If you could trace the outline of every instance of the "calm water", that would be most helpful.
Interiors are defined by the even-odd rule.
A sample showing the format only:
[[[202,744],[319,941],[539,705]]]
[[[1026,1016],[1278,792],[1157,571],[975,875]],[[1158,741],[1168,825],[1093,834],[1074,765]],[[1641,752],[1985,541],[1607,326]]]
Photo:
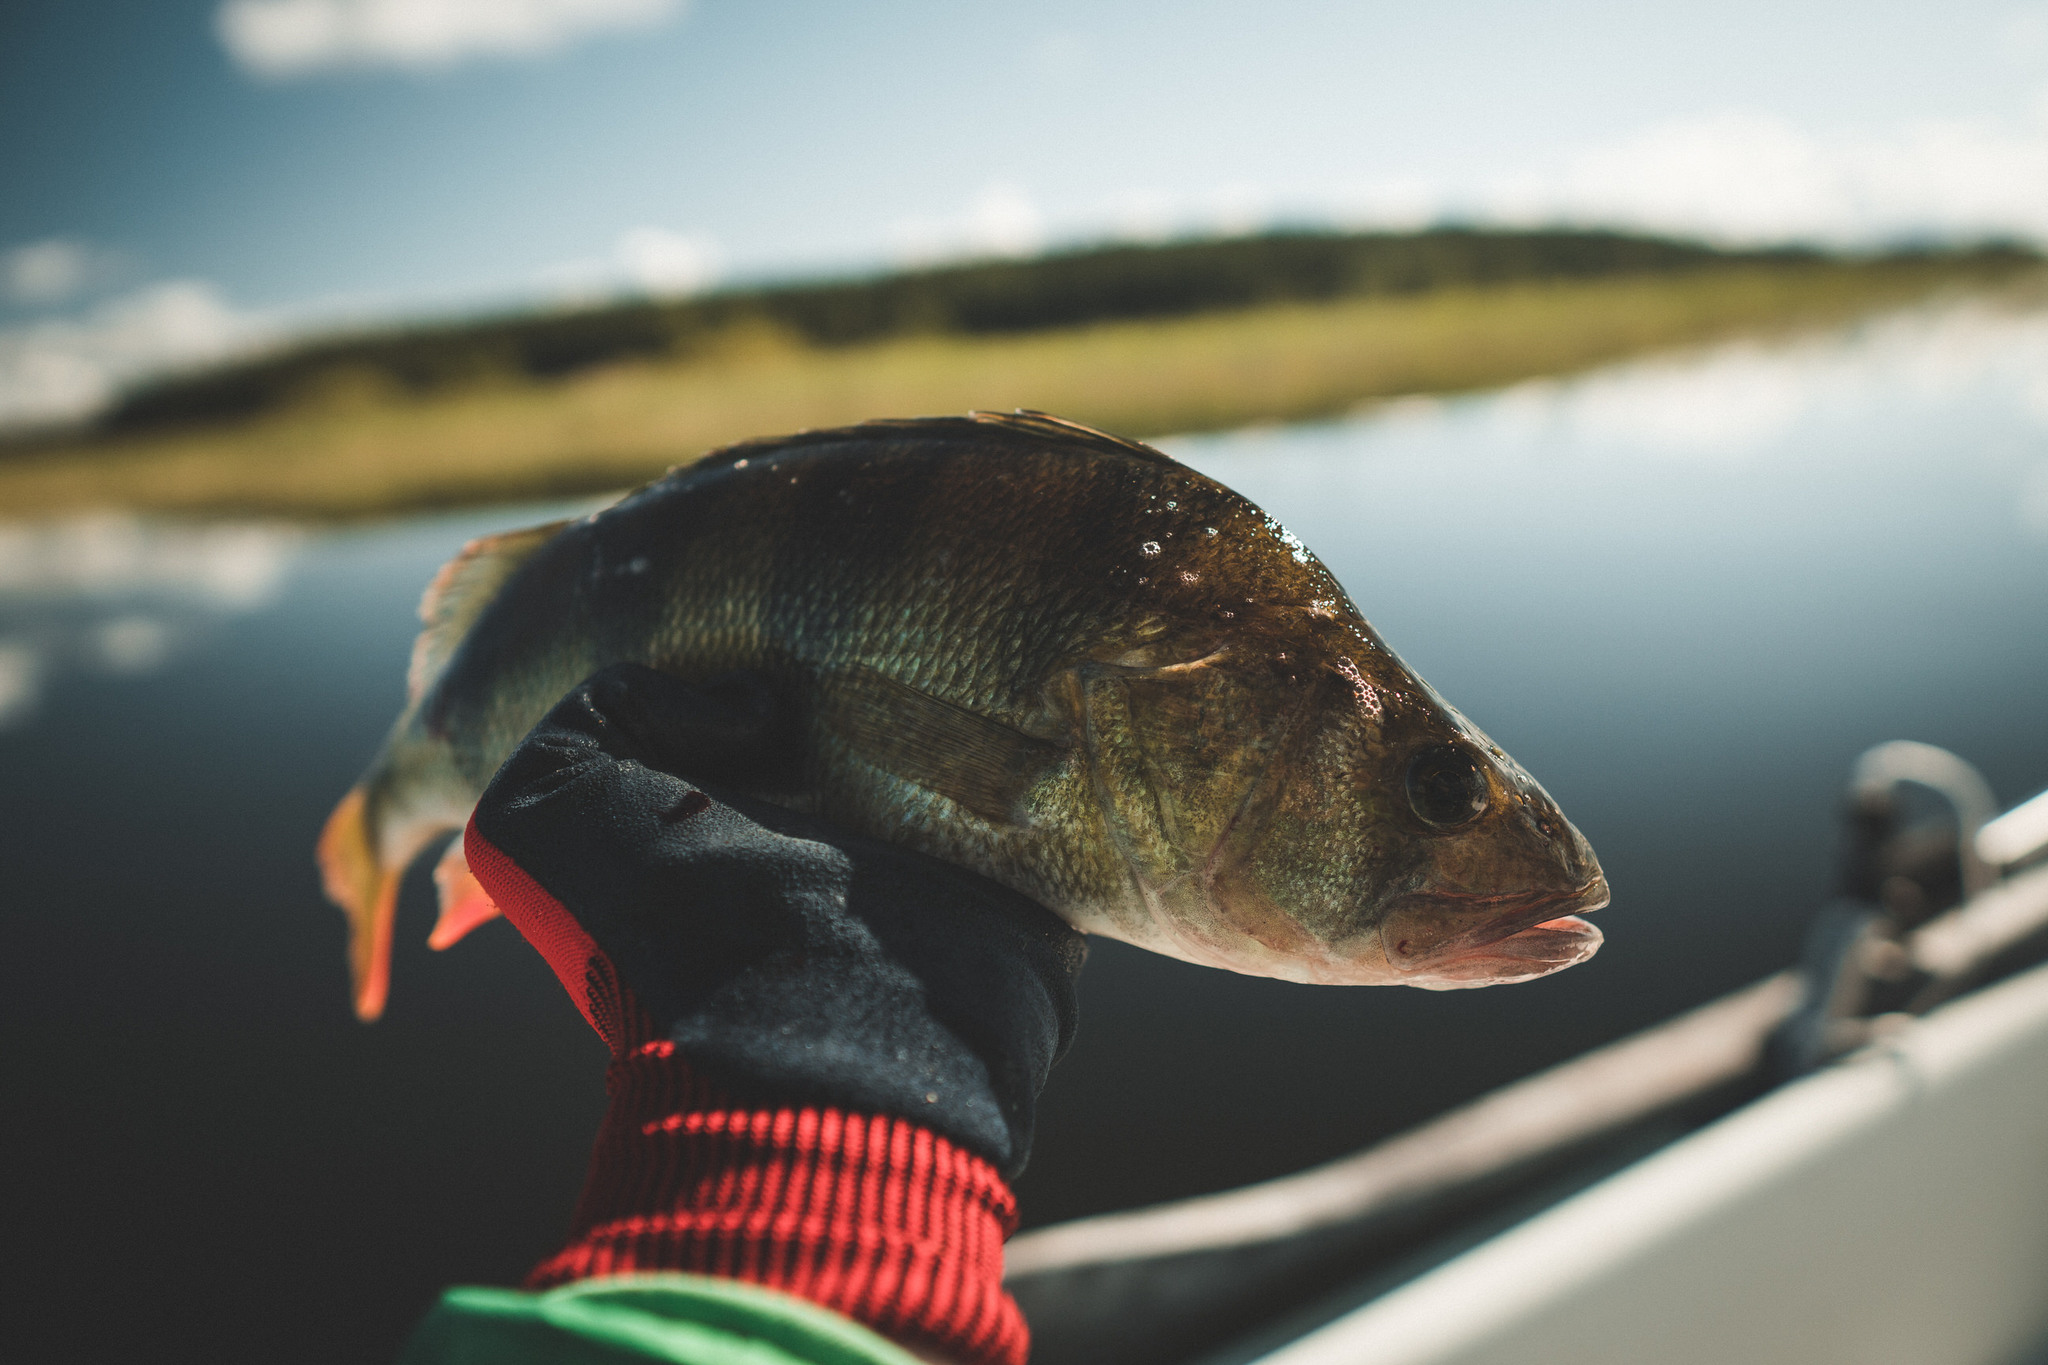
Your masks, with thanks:
[[[1325,1159],[1785,964],[1829,881],[1837,783],[1863,746],[1897,736],[1944,744],[1980,765],[2008,804],[2048,784],[2048,317],[1953,307],[1794,345],[1740,347],[1454,402],[1406,405],[1348,422],[1175,441],[1174,452],[1265,504],[1322,555],[1391,644],[1542,779],[1599,850],[1616,891],[1601,956],[1564,976],[1508,990],[1456,994],[1311,988],[1241,979],[1100,944],[1085,979],[1082,1039],[1046,1094],[1037,1156],[1020,1189],[1031,1223],[1232,1185]],[[377,1360],[444,1283],[515,1280],[561,1233],[601,1104],[601,1053],[542,965],[500,924],[441,957],[420,946],[433,912],[424,868],[407,887],[390,1015],[366,1030],[347,1014],[340,917],[320,900],[309,852],[320,822],[395,714],[420,586],[467,536],[536,517],[516,509],[317,536],[278,526],[174,527],[111,518],[0,529],[0,915],[4,915],[4,1354],[40,1360],[180,1355],[216,1359]]]

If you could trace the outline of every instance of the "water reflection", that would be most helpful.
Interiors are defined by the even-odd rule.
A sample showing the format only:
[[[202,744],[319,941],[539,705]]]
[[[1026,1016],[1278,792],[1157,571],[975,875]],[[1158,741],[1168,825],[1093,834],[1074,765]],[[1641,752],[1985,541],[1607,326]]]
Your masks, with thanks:
[[[1778,342],[1739,342],[1694,355],[1658,358],[1617,366],[1581,379],[1527,383],[1490,400],[1495,439],[1512,446],[1562,438],[1590,451],[1611,450],[1630,458],[1741,461],[1784,446],[1802,433],[1823,436],[1830,427],[1853,426],[1879,413],[1952,416],[1962,406],[1986,405],[2020,427],[2048,432],[2048,316],[1972,301],[1882,317],[1843,333]],[[1825,442],[1800,453],[1801,459],[1861,458],[1838,443]]]
[[[2020,522],[2028,531],[2048,538],[2048,458],[2027,472],[2022,481],[2019,503]]]
[[[221,619],[262,609],[275,601],[290,563],[306,538],[304,531],[284,524],[182,524],[147,521],[132,515],[104,513],[47,523],[0,525],[0,729],[27,721],[43,692],[74,670],[136,676],[159,669],[178,653],[198,645]]]
[[[1174,441],[1173,450],[1264,504],[1322,556],[1395,648],[1535,772],[1592,840],[1616,889],[1601,956],[1552,980],[1483,992],[1318,989],[1231,976],[1101,943],[1084,977],[1082,1035],[1045,1096],[1036,1155],[1019,1191],[1032,1223],[1240,1183],[1332,1156],[1786,963],[1829,880],[1836,786],[1856,752],[1888,737],[1938,742],[1979,764],[2008,803],[2048,783],[2048,314],[1952,304],[1814,339],[1732,346],[1489,395],[1397,405],[1345,422]],[[34,1359],[165,1354],[166,1332],[211,1359],[377,1360],[441,1284],[515,1279],[560,1234],[600,1104],[600,1050],[539,961],[500,923],[440,956],[422,946],[433,908],[423,871],[401,900],[391,1013],[369,1030],[349,1018],[341,917],[321,900],[309,855],[320,822],[397,712],[420,587],[466,538],[548,515],[518,507],[317,535],[277,526],[179,526],[115,517],[0,529],[0,895],[4,1199],[13,1302],[68,1304],[78,1283],[121,1281],[131,1314],[49,1319]]]

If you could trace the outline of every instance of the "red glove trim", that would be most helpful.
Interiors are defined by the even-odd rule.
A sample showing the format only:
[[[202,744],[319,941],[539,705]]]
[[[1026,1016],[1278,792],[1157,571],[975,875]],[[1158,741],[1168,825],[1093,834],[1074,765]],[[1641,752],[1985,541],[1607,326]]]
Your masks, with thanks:
[[[473,815],[464,833],[464,854],[471,874],[502,913],[547,962],[591,1026],[609,1046],[615,1059],[653,1034],[653,1028],[601,949],[562,904],[478,831]]]
[[[612,1097],[566,1248],[533,1270],[527,1286],[536,1290],[587,1277],[653,1271],[685,1271],[735,1278],[775,1287],[848,1315],[885,1335],[984,1365],[1024,1365],[1028,1333],[1016,1302],[1001,1289],[1002,1242],[1016,1227],[1015,1198],[990,1164],[907,1120],[820,1108],[756,1108],[738,1105],[688,1067],[669,1042],[654,1042],[613,1065],[608,1079]]]
[[[477,831],[473,820],[465,834],[465,856],[478,883],[547,962],[616,1059],[607,1078],[612,1101],[599,1134],[567,1247],[536,1267],[527,1283],[536,1290],[591,1276],[686,1270],[772,1286],[842,1313],[890,1337],[980,1365],[1024,1365],[1029,1337],[1018,1305],[1001,1287],[1002,1243],[1016,1227],[1015,1198],[991,1164],[904,1119],[823,1108],[756,1107],[740,1104],[691,1070],[668,1041],[647,1042],[653,1027],[595,943],[561,904]]]

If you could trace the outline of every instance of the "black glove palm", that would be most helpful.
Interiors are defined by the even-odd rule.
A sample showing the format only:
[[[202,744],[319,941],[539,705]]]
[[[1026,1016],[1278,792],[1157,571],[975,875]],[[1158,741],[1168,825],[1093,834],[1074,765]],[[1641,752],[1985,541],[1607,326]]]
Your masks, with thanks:
[[[1029,1152],[1036,1095],[1075,1030],[1074,977],[1084,957],[1084,940],[1049,911],[996,883],[926,856],[841,832],[823,822],[728,790],[790,791],[800,770],[786,710],[760,682],[736,675],[702,688],[635,664],[598,672],[560,701],[493,778],[477,809],[473,830],[519,868],[578,923],[608,963],[558,961],[560,933],[504,906],[569,984],[610,966],[659,1029],[694,1063],[742,1094],[904,1116],[963,1144],[1013,1178]]]

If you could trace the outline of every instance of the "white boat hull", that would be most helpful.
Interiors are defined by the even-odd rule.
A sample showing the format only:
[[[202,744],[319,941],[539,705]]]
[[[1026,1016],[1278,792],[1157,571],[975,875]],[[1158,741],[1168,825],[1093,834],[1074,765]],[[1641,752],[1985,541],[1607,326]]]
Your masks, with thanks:
[[[1828,1365],[2012,1365],[2048,1338],[2048,966],[1941,1007],[1846,1061],[1778,1090],[1268,1356],[1265,1365]]]

